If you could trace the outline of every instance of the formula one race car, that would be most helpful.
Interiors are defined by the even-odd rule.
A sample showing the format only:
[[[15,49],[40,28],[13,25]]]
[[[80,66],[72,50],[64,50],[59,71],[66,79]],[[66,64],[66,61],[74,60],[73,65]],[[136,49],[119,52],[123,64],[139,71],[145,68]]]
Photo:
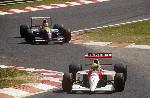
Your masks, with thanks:
[[[71,64],[69,66],[69,73],[64,73],[62,83],[62,87],[64,91],[70,93],[70,92],[79,91],[89,91],[90,93],[91,94],[95,92],[96,91],[100,91],[112,93],[113,92],[120,92],[124,90],[125,84],[127,77],[127,66],[122,64],[118,64],[114,65],[114,71],[110,71],[108,70],[102,69],[102,65],[100,63],[98,59],[95,59],[96,58],[111,58],[112,56],[112,54],[110,53],[100,53],[92,54],[94,53],[90,53],[84,57],[89,58],[91,58],[95,60],[93,60],[92,64],[84,64],[86,65],[90,65],[91,67],[91,69],[87,70],[82,70],[82,66],[81,65],[77,65]]]
[[[66,29],[65,29],[61,26],[57,24],[56,23],[53,27],[52,25],[52,21],[51,17],[31,17],[31,26],[29,27],[26,25],[21,25],[20,28],[20,34],[22,38],[25,38],[26,42],[33,44],[35,44],[39,42],[45,42],[43,43],[48,44],[48,42],[52,41],[55,42],[64,43],[68,43],[71,39],[71,32],[70,32]]]

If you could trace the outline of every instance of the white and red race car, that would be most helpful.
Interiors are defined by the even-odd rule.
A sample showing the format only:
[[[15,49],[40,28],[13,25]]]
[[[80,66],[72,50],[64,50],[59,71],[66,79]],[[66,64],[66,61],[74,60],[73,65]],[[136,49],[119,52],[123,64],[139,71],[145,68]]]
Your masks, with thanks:
[[[127,66],[122,64],[115,64],[114,67],[114,71],[110,71],[108,70],[102,69],[99,60],[94,58],[112,58],[112,53],[90,53],[87,55],[85,55],[85,58],[89,58],[96,59],[92,61],[98,64],[98,68],[96,69],[82,70],[82,65],[78,65],[72,64],[69,65],[69,73],[64,73],[62,83],[62,87],[64,91],[70,93],[70,92],[79,91],[89,91],[90,93],[94,93],[95,91],[112,92],[120,92],[124,90],[125,84],[127,77]]]

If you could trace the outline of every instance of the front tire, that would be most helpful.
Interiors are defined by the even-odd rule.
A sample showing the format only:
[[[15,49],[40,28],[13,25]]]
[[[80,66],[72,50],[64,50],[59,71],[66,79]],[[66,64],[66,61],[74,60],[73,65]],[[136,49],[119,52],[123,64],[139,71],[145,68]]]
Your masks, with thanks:
[[[35,36],[34,35],[30,29],[27,30],[27,34],[25,38],[25,39],[27,43],[36,44]]]
[[[70,93],[71,92],[73,83],[72,78],[72,74],[70,73],[64,73],[62,83],[62,87],[65,92]]]
[[[61,26],[57,24],[55,24],[53,28],[54,29],[58,29],[60,33],[61,33],[64,38],[64,42],[63,40],[64,43],[69,43],[69,42],[71,39],[71,32],[68,32],[70,31]]]
[[[116,73],[115,77],[114,78],[114,87],[116,92],[120,92],[124,90],[125,84],[124,83],[125,79],[124,81],[124,77],[123,73]]]

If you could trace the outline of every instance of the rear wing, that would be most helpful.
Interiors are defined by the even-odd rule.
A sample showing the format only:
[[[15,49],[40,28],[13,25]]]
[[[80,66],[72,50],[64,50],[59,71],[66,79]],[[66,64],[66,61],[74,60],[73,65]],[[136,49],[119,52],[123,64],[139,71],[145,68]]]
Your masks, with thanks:
[[[112,53],[89,53],[84,56],[86,58],[112,58]]]
[[[52,18],[50,17],[31,17],[31,27],[37,27],[41,25],[36,25],[38,26],[34,25],[33,26],[33,21],[38,20],[39,21],[40,20],[44,20],[44,19],[48,20],[50,26],[52,26]]]
[[[31,19],[50,19],[52,17],[31,17]]]

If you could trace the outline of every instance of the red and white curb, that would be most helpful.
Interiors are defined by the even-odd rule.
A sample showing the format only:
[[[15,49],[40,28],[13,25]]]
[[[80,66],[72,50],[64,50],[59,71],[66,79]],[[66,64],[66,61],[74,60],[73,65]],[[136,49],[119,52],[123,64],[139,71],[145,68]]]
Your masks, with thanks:
[[[86,46],[90,45],[88,46],[94,45],[92,46],[96,45],[94,46],[100,46],[113,47],[127,48],[131,48],[144,49],[150,49],[150,46],[148,45],[137,45],[134,43],[123,45],[121,44],[115,45],[114,46],[112,42],[96,42],[92,41],[88,42],[81,40],[75,40],[77,41],[72,41],[69,43],[83,45],[88,45]]]
[[[146,49],[150,49],[150,46],[148,45],[137,45],[134,43],[129,45],[125,48],[133,48]]]
[[[0,68],[10,68],[14,67],[18,70],[22,70],[30,72],[34,72],[39,73],[43,75],[43,77],[42,77],[35,83],[28,83],[20,85],[18,85],[14,87],[0,89],[0,98],[18,98],[25,97],[37,94],[42,93],[49,91],[58,90],[62,88],[62,78],[64,73],[62,72],[55,71],[51,70],[42,69],[28,68],[20,67],[10,66],[0,65]]]
[[[122,44],[115,44],[112,42],[99,42],[89,41],[89,42],[82,40],[71,40],[70,43],[75,44],[83,45],[90,46],[92,45],[95,46],[93,45],[98,46],[112,47],[126,48],[131,48],[144,49],[150,49],[150,46],[148,45],[137,45],[134,43],[130,43],[126,44],[128,43]]]
[[[135,23],[145,21],[150,20],[150,16],[149,18],[141,19],[130,21],[119,23],[111,25],[107,25],[96,27],[91,28],[87,29],[80,30],[74,31],[72,31],[72,35],[75,35],[84,34],[84,32],[91,30],[99,29],[111,27],[115,27],[127,24]]]
[[[109,0],[80,0],[77,2],[66,2],[62,4],[53,4],[41,5],[33,7],[26,7],[23,9],[12,9],[5,11],[0,11],[0,15],[5,15],[19,13],[27,12],[34,11],[45,10],[50,9],[61,8],[65,7],[74,6],[86,4],[97,3],[98,2],[111,1]]]
[[[75,38],[76,36],[81,35],[85,33],[86,33],[86,31],[98,29],[111,27],[115,27],[123,25],[128,24],[139,22],[146,21],[146,20],[150,20],[150,18],[146,18],[148,19],[143,19],[131,21],[126,22],[122,23],[120,23],[112,25],[101,26],[99,27],[86,29],[74,31],[71,32],[72,37],[73,37],[71,41],[69,42],[73,44],[88,45],[95,45],[99,46],[114,47],[128,48],[132,48],[145,49],[150,49],[150,46],[148,45],[137,45],[134,43],[129,43],[119,44],[115,44],[111,42],[99,42],[89,41],[79,40]]]

